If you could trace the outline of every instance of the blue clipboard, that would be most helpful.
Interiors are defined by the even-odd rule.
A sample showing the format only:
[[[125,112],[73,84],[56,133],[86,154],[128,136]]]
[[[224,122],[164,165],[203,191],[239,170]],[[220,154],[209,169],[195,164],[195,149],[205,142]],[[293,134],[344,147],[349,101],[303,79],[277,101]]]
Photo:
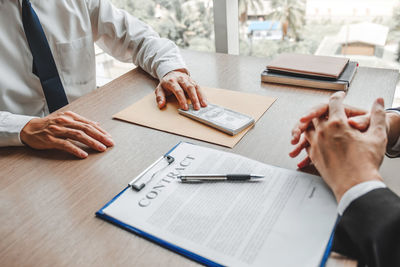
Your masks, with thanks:
[[[170,250],[188,258],[206,266],[219,267],[224,265],[219,264],[197,254],[171,243],[161,239],[149,233],[143,231],[130,225],[124,223],[105,214],[103,210],[113,203],[117,199],[127,190],[131,187],[127,186],[118,194],[98,211],[95,213],[96,217],[100,218],[125,230],[140,236],[146,239],[164,247]],[[330,254],[335,230],[337,224],[340,218],[338,218],[333,229],[325,250],[325,251],[320,263],[320,267],[325,267],[325,266]],[[168,156],[171,152],[183,142],[179,142],[178,144],[174,146],[171,150],[167,152],[164,156]]]
[[[96,217],[100,218],[125,230],[140,236],[146,239],[164,247],[172,251],[184,256],[201,264],[208,266],[218,267],[223,265],[219,264],[183,248],[163,240],[149,233],[145,232],[130,225],[124,223],[105,214],[103,210],[110,205],[123,194],[126,190],[131,189],[129,185],[118,194],[98,211],[95,213]],[[178,146],[183,142],[181,142],[176,145],[169,151],[164,155],[167,156]]]

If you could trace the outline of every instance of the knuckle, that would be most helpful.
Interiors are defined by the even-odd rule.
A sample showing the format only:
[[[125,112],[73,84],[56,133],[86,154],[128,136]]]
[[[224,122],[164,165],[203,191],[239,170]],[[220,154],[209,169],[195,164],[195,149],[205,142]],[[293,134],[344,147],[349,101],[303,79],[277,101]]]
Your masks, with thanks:
[[[385,110],[383,109],[379,109],[375,110],[375,113],[380,116],[385,116],[386,114]]]
[[[76,138],[81,138],[82,136],[82,132],[78,130],[72,130],[71,129],[70,134]]]
[[[173,78],[168,78],[166,79],[167,83],[170,83],[171,84],[175,82],[175,79]]]
[[[182,89],[177,90],[176,92],[180,97],[184,98],[185,96],[185,94]]]
[[[84,123],[80,126],[80,127],[82,131],[86,132],[90,132],[91,131],[93,127],[91,125]]]
[[[54,124],[48,126],[48,130],[51,132],[56,132],[60,131],[60,127]]]
[[[49,143],[53,143],[54,141],[51,134],[49,133],[48,133],[44,135],[43,138],[45,142]]]
[[[318,138],[321,139],[325,138],[326,135],[324,130],[317,130],[316,133]]]
[[[344,126],[344,122],[342,120],[338,119],[333,119],[329,121],[327,126],[329,126],[327,127],[334,130],[337,129],[342,129]]]
[[[70,122],[69,121],[66,117],[62,116],[57,117],[55,118],[55,122],[58,124],[62,124]]]
[[[386,129],[386,127],[382,125],[377,125],[374,129],[374,135],[375,135],[381,138],[383,137],[387,138]]]
[[[339,94],[334,94],[330,96],[330,100],[333,101],[339,100],[341,97]]]

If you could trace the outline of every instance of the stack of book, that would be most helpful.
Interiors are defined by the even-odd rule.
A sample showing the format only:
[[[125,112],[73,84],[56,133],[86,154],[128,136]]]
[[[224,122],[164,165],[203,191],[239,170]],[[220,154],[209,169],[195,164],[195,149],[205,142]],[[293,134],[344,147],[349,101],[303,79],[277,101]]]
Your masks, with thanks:
[[[346,58],[297,54],[281,54],[267,65],[267,68],[262,72],[261,76],[262,82],[267,82],[309,87],[321,89],[340,90],[347,91],[355,75],[358,66],[358,62],[353,62]]]

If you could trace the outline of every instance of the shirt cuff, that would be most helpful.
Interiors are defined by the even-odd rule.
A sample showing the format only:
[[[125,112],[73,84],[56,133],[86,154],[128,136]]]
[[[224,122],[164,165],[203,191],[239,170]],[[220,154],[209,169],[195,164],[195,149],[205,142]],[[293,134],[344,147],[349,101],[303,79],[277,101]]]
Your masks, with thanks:
[[[393,158],[399,156],[400,152],[400,136],[397,141],[391,148],[386,151],[386,155],[389,157]],[[400,117],[400,111],[396,109],[387,109],[386,112],[389,112],[398,114]]]
[[[386,186],[383,182],[374,180],[375,181],[369,181],[358,184],[354,186],[345,192],[338,205],[337,210],[340,216],[341,215],[342,215],[346,209],[353,201],[362,196],[368,193],[373,190],[380,188],[385,188]]]
[[[0,147],[11,146],[24,146],[20,138],[20,133],[21,131],[29,121],[36,117],[13,114],[8,112],[0,112]]]
[[[167,61],[160,64],[156,70],[159,81],[160,80],[168,73],[174,70],[181,69],[185,69],[187,70],[186,64],[183,61],[179,60],[177,61]]]

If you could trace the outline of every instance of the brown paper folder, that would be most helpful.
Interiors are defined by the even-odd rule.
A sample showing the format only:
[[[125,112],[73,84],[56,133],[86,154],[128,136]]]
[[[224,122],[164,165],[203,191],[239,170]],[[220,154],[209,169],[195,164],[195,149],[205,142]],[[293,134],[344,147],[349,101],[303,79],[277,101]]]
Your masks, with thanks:
[[[156,129],[220,145],[233,148],[249,130],[252,126],[233,136],[229,135],[206,125],[186,117],[179,114],[177,109],[179,108],[178,102],[173,98],[168,99],[167,107],[161,110],[157,106],[153,92],[129,107],[114,115],[113,118]],[[202,87],[205,93],[209,102],[218,105],[249,115],[257,122],[258,120],[274,102],[276,98],[227,90]]]

